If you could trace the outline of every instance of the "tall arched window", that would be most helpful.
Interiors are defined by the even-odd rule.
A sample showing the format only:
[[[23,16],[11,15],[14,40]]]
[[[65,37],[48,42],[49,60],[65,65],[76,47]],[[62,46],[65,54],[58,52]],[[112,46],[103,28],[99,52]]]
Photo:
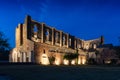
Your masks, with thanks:
[[[69,46],[71,46],[71,38],[69,38]]]
[[[35,24],[34,28],[34,32],[38,32],[37,26]]]
[[[49,42],[49,30],[47,29],[45,34],[47,42],[48,40]]]
[[[32,34],[35,39],[37,39],[37,34],[38,36],[37,32],[38,34],[38,29],[36,25],[34,25],[33,28],[33,30]]]
[[[58,32],[56,32],[55,37],[55,42],[58,43],[59,42],[58,37],[59,39],[59,35]]]
[[[65,45],[65,34],[63,37],[63,45]]]

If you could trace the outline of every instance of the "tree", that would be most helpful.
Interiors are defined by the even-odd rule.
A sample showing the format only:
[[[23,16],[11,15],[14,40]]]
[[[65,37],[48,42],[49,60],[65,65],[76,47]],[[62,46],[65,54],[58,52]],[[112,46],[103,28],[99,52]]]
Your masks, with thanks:
[[[7,37],[6,39],[3,33],[1,31],[0,33],[0,60],[8,60],[9,50],[10,50],[10,46],[8,42],[8,41]]]
[[[77,56],[80,54],[74,53],[67,53],[64,55],[64,59],[68,60],[69,61],[69,65],[71,65],[71,61],[79,57]]]
[[[53,64],[55,61],[55,57],[53,56],[49,57],[48,57],[51,65],[53,65]]]

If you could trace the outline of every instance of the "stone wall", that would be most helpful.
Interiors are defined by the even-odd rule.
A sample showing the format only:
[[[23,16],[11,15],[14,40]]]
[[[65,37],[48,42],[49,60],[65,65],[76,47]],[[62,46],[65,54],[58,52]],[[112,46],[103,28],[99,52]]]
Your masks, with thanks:
[[[52,27],[48,26],[44,23],[41,23],[34,20],[32,20],[30,16],[27,16],[25,19],[25,20],[24,24],[19,24],[17,28],[16,29],[16,47],[15,47],[10,55],[11,55],[10,60],[14,62],[35,62],[40,64],[41,63],[42,63],[42,57],[43,57],[47,57],[46,59],[47,63],[46,61],[46,64],[49,64],[49,61],[47,59],[48,58],[49,59],[49,57],[54,56],[55,58],[55,63],[58,64],[63,64],[64,60],[63,59],[64,54],[69,53],[75,53],[77,49],[80,57],[79,58],[79,60],[81,60],[83,59],[85,61],[84,59],[86,58],[86,51],[83,50],[88,50],[92,48],[92,49],[95,48],[101,44],[104,41],[100,38],[93,40],[87,40],[87,41],[77,38],[74,36],[68,33],[66,33],[60,30],[58,30]],[[44,61],[45,59],[43,58],[43,59]],[[19,56],[20,55],[22,56]],[[79,62],[80,64],[80,61]]]

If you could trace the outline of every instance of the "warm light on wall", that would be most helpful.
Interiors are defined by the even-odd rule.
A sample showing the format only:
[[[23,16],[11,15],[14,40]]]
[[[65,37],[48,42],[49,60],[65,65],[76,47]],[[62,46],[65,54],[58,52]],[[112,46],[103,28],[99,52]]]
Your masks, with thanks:
[[[75,60],[72,60],[71,64],[74,65],[75,65]]]
[[[64,65],[68,65],[69,63],[69,61],[65,59],[63,62],[64,62]]]
[[[104,61],[106,64],[110,64],[112,62],[110,60],[106,60]]]
[[[85,64],[86,62],[86,58],[84,56],[82,59],[82,64]]]
[[[57,65],[60,65],[60,60],[55,60],[55,64]]]
[[[84,56],[79,56],[78,60],[78,64],[85,64],[86,62],[86,57]]]
[[[49,65],[50,64],[48,58],[46,54],[42,54],[41,63],[41,64],[45,65]]]
[[[17,50],[15,49],[13,49],[12,56],[12,60],[13,62],[17,62],[17,55],[18,57]]]
[[[79,58],[78,60],[78,64],[81,64],[81,60]]]

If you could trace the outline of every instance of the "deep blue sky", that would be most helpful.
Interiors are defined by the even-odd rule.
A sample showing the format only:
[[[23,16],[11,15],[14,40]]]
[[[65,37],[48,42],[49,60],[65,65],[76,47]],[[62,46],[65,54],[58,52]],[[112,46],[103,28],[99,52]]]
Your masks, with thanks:
[[[8,38],[9,38],[11,46],[14,47],[15,45],[15,29],[18,24],[19,23],[23,23],[24,21],[25,16],[28,14],[35,20],[37,21],[46,23],[48,25],[64,31],[82,39],[89,40],[87,39],[92,39],[100,37],[102,34],[105,38],[105,43],[112,43],[115,45],[119,45],[118,38],[120,35],[120,1],[118,0],[0,0],[0,31],[4,32],[5,36]]]

